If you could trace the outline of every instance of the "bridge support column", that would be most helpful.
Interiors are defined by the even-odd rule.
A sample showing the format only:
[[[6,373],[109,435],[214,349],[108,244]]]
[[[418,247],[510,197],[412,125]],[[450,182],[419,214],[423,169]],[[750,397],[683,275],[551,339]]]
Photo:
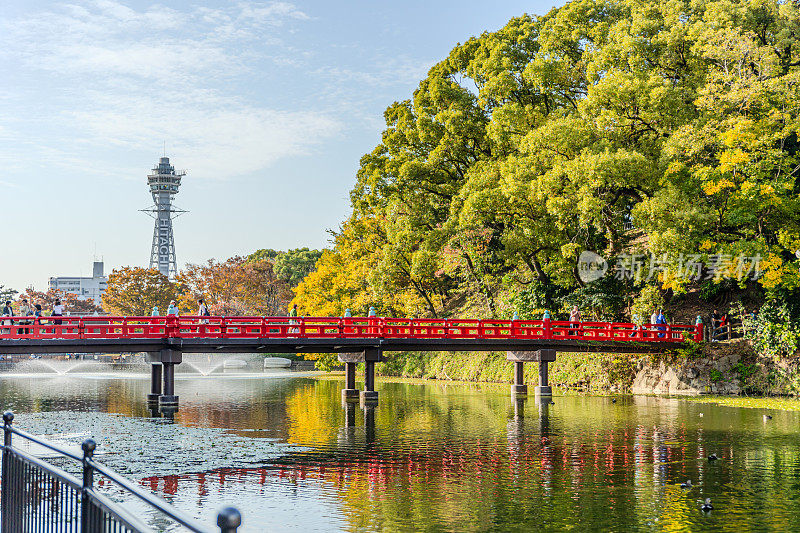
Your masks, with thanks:
[[[159,363],[151,363],[151,390],[147,397],[148,403],[158,403],[162,393],[162,365]]]
[[[526,396],[528,391],[527,386],[524,381],[524,362],[520,361],[515,361],[514,364],[515,368],[514,375],[514,383],[512,386],[512,394],[519,396]]]
[[[175,363],[169,362],[163,362],[163,381],[164,385],[163,390],[163,394],[159,399],[159,404],[163,406],[166,405],[173,406],[178,404],[178,397],[175,393],[174,385],[175,375]]]
[[[378,400],[378,393],[375,389],[375,363],[382,360],[382,350],[374,348],[364,350],[365,372],[365,390],[361,392],[361,401],[366,404],[369,403],[376,403]]]
[[[356,370],[357,362],[345,362],[345,389],[342,390],[342,399],[345,401],[357,401],[359,397],[360,392],[356,387]]]
[[[350,399],[360,398],[362,402],[369,402],[375,404],[378,399],[378,393],[374,390],[375,380],[375,363],[384,360],[381,348],[367,348],[363,352],[353,353],[340,353],[338,357],[341,362],[345,363],[346,381],[346,388],[342,390],[342,399],[346,401]],[[355,384],[356,365],[361,362],[365,363],[365,390],[359,392]]]
[[[556,351],[553,349],[541,349],[532,351],[507,351],[507,360],[515,362],[515,383],[512,387],[512,391],[516,394],[527,394],[527,388],[524,383],[523,364],[526,362],[538,362],[540,374],[539,379],[539,384],[535,389],[536,396],[548,396],[552,395],[552,390],[548,381],[548,363],[554,361],[556,357]]]
[[[552,396],[552,389],[549,385],[548,376],[548,361],[539,361],[539,385],[535,389],[535,394],[541,396]]]
[[[375,363],[374,361],[365,361],[365,390],[361,391],[360,397],[363,403],[375,403],[378,399],[378,393],[374,390],[375,382],[375,371],[374,367]]]
[[[175,393],[174,383],[175,369],[175,365],[182,363],[182,354],[179,350],[168,348],[155,352],[147,352],[147,360],[151,365],[151,392],[148,396],[148,401],[153,403],[157,402],[161,406],[178,406],[178,397]],[[161,384],[163,379],[163,390]]]

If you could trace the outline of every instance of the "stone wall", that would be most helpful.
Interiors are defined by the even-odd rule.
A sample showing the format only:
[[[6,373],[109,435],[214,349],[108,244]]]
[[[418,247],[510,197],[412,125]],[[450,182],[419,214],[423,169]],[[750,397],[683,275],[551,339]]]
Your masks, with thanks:
[[[688,361],[678,365],[673,365],[662,362],[656,366],[652,367],[640,362],[637,367],[637,372],[631,388],[633,394],[699,395],[704,394],[737,395],[742,393],[741,385],[732,368],[741,360],[740,354],[730,354],[716,359],[702,359],[695,362]]]

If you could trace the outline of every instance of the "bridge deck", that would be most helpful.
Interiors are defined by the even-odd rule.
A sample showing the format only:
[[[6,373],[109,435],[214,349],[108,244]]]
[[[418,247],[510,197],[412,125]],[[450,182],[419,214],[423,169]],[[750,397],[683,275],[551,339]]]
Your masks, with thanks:
[[[168,348],[187,353],[208,352],[337,353],[379,349],[385,351],[503,351],[553,348],[559,351],[609,351],[631,353],[659,352],[686,340],[702,340],[702,325],[637,325],[628,323],[551,321],[434,319],[404,319],[369,317],[340,318],[336,317],[104,317],[88,316],[84,317],[32,317],[0,318],[0,353],[54,353],[153,352]]]

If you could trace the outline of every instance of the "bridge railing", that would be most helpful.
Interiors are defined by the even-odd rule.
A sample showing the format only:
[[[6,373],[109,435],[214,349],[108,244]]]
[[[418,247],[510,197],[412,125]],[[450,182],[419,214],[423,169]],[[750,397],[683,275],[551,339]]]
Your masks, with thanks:
[[[95,339],[118,338],[124,339],[199,338],[249,339],[256,338],[399,338],[442,339],[542,339],[569,340],[665,342],[681,342],[687,337],[697,341],[702,340],[702,325],[697,326],[676,324],[643,324],[586,321],[580,322],[541,320],[417,319],[378,317],[277,317],[161,316],[157,317],[86,316],[82,317],[0,317],[0,339]]]
[[[14,414],[6,411],[3,415],[4,438],[2,452],[2,491],[0,495],[0,513],[3,532],[40,532],[61,531],[73,533],[121,532],[142,533],[155,531],[120,504],[95,489],[94,474],[101,475],[117,489],[141,501],[186,531],[205,533],[216,531],[223,533],[235,533],[241,523],[241,516],[235,508],[224,508],[217,516],[218,529],[205,526],[152,494],[145,491],[110,469],[94,460],[95,441],[88,439],[82,443],[82,457],[36,436],[12,426]],[[82,475],[80,480],[71,474],[38,458],[14,445],[17,439],[23,439],[64,457],[81,463]]]
[[[671,324],[649,324],[639,325],[627,323],[587,322],[552,321],[550,325],[550,339],[572,339],[610,341],[674,342],[682,342],[686,336],[693,340],[697,340],[698,327],[694,326]],[[699,337],[702,341],[702,329]]]

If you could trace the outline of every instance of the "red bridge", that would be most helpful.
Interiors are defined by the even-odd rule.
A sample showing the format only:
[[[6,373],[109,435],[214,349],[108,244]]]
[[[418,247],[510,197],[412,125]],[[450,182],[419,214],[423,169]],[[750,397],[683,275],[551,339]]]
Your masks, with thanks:
[[[366,399],[378,399],[374,387],[374,363],[384,359],[383,352],[402,351],[504,351],[516,367],[514,391],[519,395],[528,392],[523,380],[523,362],[540,362],[539,393],[550,394],[547,377],[547,363],[555,360],[556,351],[636,353],[658,352],[673,348],[677,343],[702,340],[703,325],[649,324],[639,326],[629,323],[533,320],[408,319],[377,317],[204,317],[194,316],[132,317],[108,316],[57,317],[0,317],[0,354],[146,352],[152,365],[152,391],[148,398],[166,405],[178,404],[174,393],[174,365],[182,362],[182,353],[338,353],[346,371],[345,398],[358,397],[360,392],[355,388],[356,363],[365,362],[365,390],[360,396]],[[162,369],[164,386],[161,391]]]

